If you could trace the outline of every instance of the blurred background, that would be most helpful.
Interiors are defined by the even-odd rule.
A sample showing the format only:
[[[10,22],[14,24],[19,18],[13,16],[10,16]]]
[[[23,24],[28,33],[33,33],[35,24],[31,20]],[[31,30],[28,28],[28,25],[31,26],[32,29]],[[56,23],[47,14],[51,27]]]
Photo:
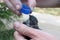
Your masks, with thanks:
[[[44,31],[45,31],[56,36],[58,39],[59,40],[60,40],[60,8],[40,8],[36,7],[35,9],[34,7],[34,13],[37,13],[41,15],[42,16],[38,16],[40,17],[40,21],[39,25],[43,32]],[[14,33],[14,29],[12,29],[13,24],[14,20],[19,20],[20,19],[17,15],[13,14],[13,12],[7,8],[7,6],[3,3],[1,2],[4,2],[0,0],[0,40],[14,40],[13,33]],[[9,27],[10,27],[10,28],[9,29]]]

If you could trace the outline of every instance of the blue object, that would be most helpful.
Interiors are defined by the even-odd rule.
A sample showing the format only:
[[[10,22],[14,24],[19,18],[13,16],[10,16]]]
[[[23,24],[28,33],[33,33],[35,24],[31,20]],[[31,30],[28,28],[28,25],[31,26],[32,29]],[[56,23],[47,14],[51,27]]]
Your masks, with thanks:
[[[27,14],[31,14],[32,10],[31,9],[28,5],[24,4],[22,4],[22,7],[19,11],[22,13]]]

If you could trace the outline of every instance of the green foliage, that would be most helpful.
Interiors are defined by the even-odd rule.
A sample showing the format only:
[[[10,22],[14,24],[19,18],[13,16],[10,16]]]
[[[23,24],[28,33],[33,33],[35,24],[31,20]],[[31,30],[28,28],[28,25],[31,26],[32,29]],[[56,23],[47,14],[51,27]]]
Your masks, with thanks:
[[[14,40],[13,36],[14,30],[5,30],[5,26],[4,23],[1,21],[1,19],[7,19],[9,21],[11,15],[12,16],[13,15],[13,12],[7,8],[7,6],[4,3],[0,3],[0,40]],[[5,30],[5,31],[4,30]]]
[[[12,30],[0,31],[0,40],[14,40],[14,30],[12,28]]]
[[[5,25],[2,24],[4,24],[1,20],[0,23],[0,27]]]
[[[5,29],[5,25],[2,21],[1,19],[6,19],[7,21],[11,21],[10,18],[11,20],[10,16],[13,16],[13,12],[7,8],[7,7],[4,3],[0,3],[0,40],[14,40],[13,33],[14,35],[14,29],[8,30]]]
[[[9,19],[12,14],[12,11],[8,9],[6,5],[4,3],[0,3],[0,18],[2,18]]]
[[[6,30],[5,29],[5,25],[4,24],[0,19],[0,31]]]
[[[8,8],[4,3],[0,3],[0,27],[4,28],[4,24],[1,20],[1,19],[5,19],[9,20],[10,18],[11,15],[12,17],[13,12],[10,10]]]

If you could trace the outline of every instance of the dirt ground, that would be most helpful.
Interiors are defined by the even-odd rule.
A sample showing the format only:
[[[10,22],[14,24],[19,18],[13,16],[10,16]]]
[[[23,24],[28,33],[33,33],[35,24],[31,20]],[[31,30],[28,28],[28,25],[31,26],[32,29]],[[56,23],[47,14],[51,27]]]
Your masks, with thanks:
[[[44,31],[45,31],[57,37],[58,39],[59,40],[60,40],[60,26],[55,26],[51,24],[41,24],[40,28]]]

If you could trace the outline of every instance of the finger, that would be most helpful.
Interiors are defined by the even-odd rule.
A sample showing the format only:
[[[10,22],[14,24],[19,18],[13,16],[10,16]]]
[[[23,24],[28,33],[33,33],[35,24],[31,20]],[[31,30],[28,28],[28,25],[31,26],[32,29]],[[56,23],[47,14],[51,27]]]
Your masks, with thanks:
[[[38,36],[39,35],[37,29],[34,29],[27,26],[21,23],[17,22],[15,22],[14,25],[15,30],[19,32],[20,34],[31,37],[32,38],[34,38]]]
[[[20,16],[20,12],[16,10],[16,9],[11,3],[9,0],[3,0],[6,5],[16,14]]]
[[[32,10],[36,5],[36,0],[28,0],[28,4]]]
[[[21,23],[17,22],[15,22],[14,25],[15,30],[19,32],[21,34],[29,37],[33,39],[34,38],[44,39],[42,38],[50,40],[55,40],[55,37],[52,35],[43,31],[39,31],[41,30],[31,28]]]
[[[14,35],[15,40],[26,40],[23,36],[16,31],[15,30]]]
[[[22,6],[22,4],[20,0],[10,0],[10,1],[14,6],[17,10],[20,10]]]

